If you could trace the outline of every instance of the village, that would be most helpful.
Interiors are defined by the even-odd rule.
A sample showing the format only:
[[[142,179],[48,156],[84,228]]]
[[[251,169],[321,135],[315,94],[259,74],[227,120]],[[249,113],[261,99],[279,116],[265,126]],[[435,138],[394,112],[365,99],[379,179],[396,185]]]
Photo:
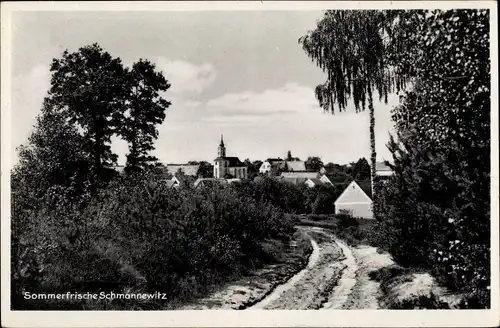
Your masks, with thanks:
[[[168,188],[178,188],[182,187],[193,188],[207,187],[216,184],[230,184],[248,180],[257,181],[264,176],[273,178],[279,181],[299,186],[303,185],[309,188],[334,186],[338,185],[346,187],[334,202],[335,215],[347,210],[353,216],[368,219],[373,219],[372,204],[373,192],[371,175],[370,178],[346,180],[339,182],[334,173],[323,165],[315,170],[299,159],[292,157],[290,152],[290,159],[274,158],[268,158],[261,162],[260,166],[251,168],[258,170],[252,179],[249,173],[249,166],[255,164],[248,161],[242,162],[239,157],[227,156],[225,143],[222,135],[217,151],[217,156],[210,165],[206,160],[197,163],[173,164],[159,164],[165,175]],[[392,175],[392,169],[384,162],[376,162],[376,174],[379,181],[383,181]],[[119,172],[124,173],[125,166],[117,166],[113,168]]]
[[[13,51],[12,158],[7,176],[9,185],[11,310],[208,310],[492,309],[491,253],[496,245],[491,244],[492,203],[490,111],[489,11],[481,9],[439,10],[327,10],[309,11],[182,11],[75,13],[70,20],[61,12],[19,12],[14,20],[20,36]],[[322,326],[310,312],[292,323],[297,326]],[[105,295],[94,300],[57,298],[45,299],[43,295],[84,295]],[[141,295],[164,295],[168,297],[143,299]],[[277,325],[270,321],[256,326]]]

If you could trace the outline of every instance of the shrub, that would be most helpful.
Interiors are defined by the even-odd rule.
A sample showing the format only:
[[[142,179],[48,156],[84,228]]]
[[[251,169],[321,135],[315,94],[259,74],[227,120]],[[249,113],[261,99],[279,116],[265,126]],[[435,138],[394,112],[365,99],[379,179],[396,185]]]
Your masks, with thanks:
[[[139,303],[134,306],[150,308],[167,307],[204,293],[210,285],[246,271],[271,259],[262,248],[262,242],[268,239],[289,240],[295,230],[291,218],[269,203],[262,203],[237,192],[229,186],[216,186],[193,190],[168,188],[157,174],[148,171],[117,177],[84,207],[67,202],[63,187],[48,193],[48,202],[41,205],[41,209],[30,217],[17,239],[13,261],[13,308],[38,308],[42,306],[61,309],[80,308],[84,305],[65,302],[46,304],[22,302],[21,294],[23,290],[43,292],[68,291],[109,291],[120,292],[130,288],[145,291],[162,291],[169,295],[170,300],[144,304]],[[114,302],[110,304],[95,305],[97,309],[123,307],[129,307],[130,303]]]
[[[430,295],[421,295],[413,297],[409,299],[399,300],[395,300],[386,305],[388,309],[451,309],[448,303],[440,300],[435,295],[431,293]]]

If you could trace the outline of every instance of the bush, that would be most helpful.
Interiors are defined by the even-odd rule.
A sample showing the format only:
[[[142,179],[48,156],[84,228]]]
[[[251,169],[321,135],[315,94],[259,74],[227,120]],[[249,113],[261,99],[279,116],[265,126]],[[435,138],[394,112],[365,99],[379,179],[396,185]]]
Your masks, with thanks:
[[[338,225],[340,229],[347,229],[352,227],[356,228],[359,227],[359,223],[357,219],[352,216],[352,212],[347,211],[345,210],[341,210],[339,214],[335,215],[336,220]]]
[[[149,172],[142,172],[129,176],[117,177],[84,207],[69,203],[65,198],[63,189],[48,193],[50,200],[41,206],[41,210],[26,219],[27,223],[16,237],[13,260],[13,308],[20,309],[50,307],[59,309],[82,308],[83,304],[26,302],[22,300],[21,294],[24,289],[31,292],[104,291],[122,292],[128,289],[153,292],[159,291],[168,293],[170,300],[144,304],[139,303],[134,306],[149,308],[164,308],[203,294],[209,286],[263,264],[270,259],[262,245],[266,239],[289,240],[295,230],[292,219],[269,203],[260,203],[249,197],[238,193],[229,186],[216,186],[193,190],[168,188],[156,174]],[[94,305],[97,309],[131,307],[130,303],[116,301],[109,304]]]
[[[439,300],[432,292],[429,296],[423,295],[416,296],[412,298],[399,301],[395,300],[386,305],[388,309],[450,309],[449,304],[443,301]]]

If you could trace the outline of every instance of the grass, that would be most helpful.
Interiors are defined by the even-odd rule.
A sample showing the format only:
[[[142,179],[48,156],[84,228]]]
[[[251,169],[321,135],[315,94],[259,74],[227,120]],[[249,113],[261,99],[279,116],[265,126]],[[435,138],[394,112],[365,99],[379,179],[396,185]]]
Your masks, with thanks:
[[[375,220],[360,218],[344,218],[340,216],[330,215],[315,215],[311,214],[309,215],[291,215],[294,221],[298,225],[320,227],[331,231],[340,239],[345,241],[348,245],[355,246],[362,244],[370,244],[370,237],[372,233]]]

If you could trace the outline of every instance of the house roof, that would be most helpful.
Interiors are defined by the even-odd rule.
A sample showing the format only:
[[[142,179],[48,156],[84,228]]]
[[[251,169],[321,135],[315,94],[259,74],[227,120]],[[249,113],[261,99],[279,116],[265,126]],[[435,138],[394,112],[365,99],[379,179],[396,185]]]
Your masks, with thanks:
[[[323,183],[323,181],[317,178],[310,178],[306,180],[311,181],[316,185],[322,185]]]
[[[376,162],[376,166],[375,164],[376,171],[392,171],[390,167],[384,162]]]
[[[336,199],[335,202],[336,206],[339,203],[346,204],[344,203],[350,204],[354,203],[367,202],[371,202],[371,181],[357,181],[353,180]],[[349,191],[351,191],[351,187],[356,189],[356,185],[358,188],[357,190],[361,189],[360,191],[353,193]]]
[[[301,178],[305,179],[305,180],[309,178],[313,179],[318,178],[319,174],[320,173],[315,172],[303,171],[296,172],[298,171],[293,171],[295,172],[282,172],[281,176],[285,178]]]
[[[285,162],[285,160],[278,158],[268,158],[266,161],[270,163],[277,162]]]
[[[320,178],[320,179],[323,183],[327,183],[332,184],[332,182],[329,177],[325,174],[323,174]]]
[[[307,178],[299,177],[282,177],[282,181],[288,182],[297,185],[303,183],[305,183],[307,180]]]
[[[305,161],[286,161],[286,169],[289,171],[306,171]]]
[[[175,181],[171,180],[167,180],[166,182],[166,186],[169,188],[171,188],[175,185]]]
[[[194,186],[195,188],[199,186],[200,185],[206,185],[204,186],[212,185],[216,183],[228,184],[228,181],[224,179],[210,178],[199,178],[194,182]]]
[[[174,178],[178,180],[181,185],[192,185],[196,179],[196,177],[195,176],[185,175],[177,175],[172,178],[172,181],[175,181]]]
[[[372,194],[371,181],[369,180],[355,180],[356,182],[359,186],[365,193],[371,200],[372,198]]]
[[[225,160],[229,162],[228,165],[230,167],[242,167],[246,166],[243,162],[242,163],[238,157],[219,157],[214,160]]]
[[[168,164],[167,167],[167,172],[172,175],[175,175],[178,171],[180,168],[184,174],[187,175],[194,176],[198,175],[199,165],[178,164]]]

